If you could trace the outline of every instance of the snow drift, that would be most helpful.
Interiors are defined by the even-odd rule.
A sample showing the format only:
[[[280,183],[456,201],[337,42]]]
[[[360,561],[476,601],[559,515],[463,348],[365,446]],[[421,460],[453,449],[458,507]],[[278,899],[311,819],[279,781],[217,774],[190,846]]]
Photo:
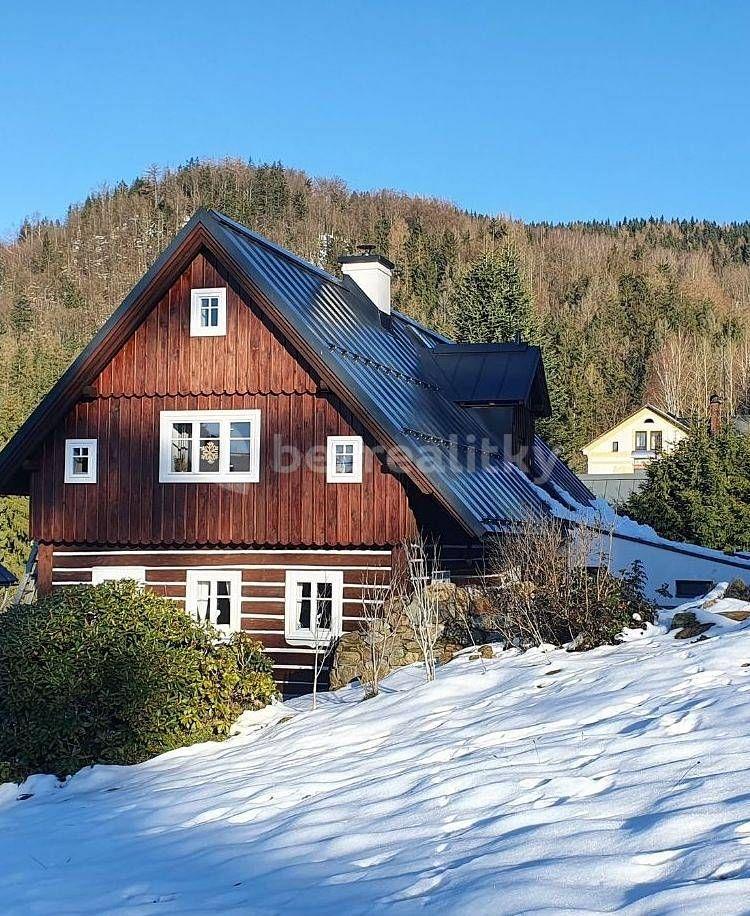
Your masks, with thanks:
[[[217,744],[194,746],[134,767],[93,767],[61,786],[52,777],[33,777],[22,786],[0,787],[0,909],[4,913],[324,913],[364,914],[372,911],[462,913],[608,912],[622,909],[631,913],[742,913],[750,899],[750,798],[745,771],[750,752],[750,630],[744,622],[729,621],[716,628],[717,636],[697,642],[681,641],[653,626],[622,645],[574,655],[560,651],[507,652],[487,661],[463,655],[441,669],[434,685],[423,684],[418,666],[391,675],[379,697],[363,703],[356,687],[328,695],[315,713],[305,709],[308,699],[275,711],[267,728]]]

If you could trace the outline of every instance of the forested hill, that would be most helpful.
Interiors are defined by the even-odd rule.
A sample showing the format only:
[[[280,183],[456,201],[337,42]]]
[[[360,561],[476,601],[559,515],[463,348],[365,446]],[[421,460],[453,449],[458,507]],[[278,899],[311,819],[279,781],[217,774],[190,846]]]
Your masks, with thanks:
[[[397,265],[393,289],[396,305],[425,322],[452,334],[457,301],[466,309],[467,289],[490,296],[517,295],[519,283],[532,311],[527,333],[543,345],[556,418],[544,430],[555,446],[572,458],[580,445],[647,398],[681,415],[701,413],[712,390],[724,391],[732,407],[744,407],[750,385],[750,223],[723,226],[703,221],[630,220],[616,224],[535,225],[466,212],[448,203],[386,191],[358,194],[337,180],[320,180],[280,166],[227,161],[210,164],[193,161],[175,171],[151,172],[132,183],[104,189],[70,209],[65,221],[27,220],[16,239],[0,247],[0,441],[7,438],[198,206],[215,207],[335,273],[338,255],[371,241]]]

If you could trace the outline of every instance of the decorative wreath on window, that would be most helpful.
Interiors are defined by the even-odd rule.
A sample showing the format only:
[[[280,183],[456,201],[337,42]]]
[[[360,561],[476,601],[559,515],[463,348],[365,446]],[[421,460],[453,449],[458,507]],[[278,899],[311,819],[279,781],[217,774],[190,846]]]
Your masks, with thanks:
[[[219,449],[215,441],[209,441],[201,447],[201,457],[204,462],[212,466],[219,459]]]

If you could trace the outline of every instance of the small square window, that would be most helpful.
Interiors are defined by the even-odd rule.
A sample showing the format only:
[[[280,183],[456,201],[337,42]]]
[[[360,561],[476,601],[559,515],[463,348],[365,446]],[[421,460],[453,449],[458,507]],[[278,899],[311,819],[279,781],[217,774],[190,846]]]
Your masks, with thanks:
[[[691,599],[701,597],[709,592],[714,586],[714,582],[710,580],[676,580],[675,585],[675,597]]]
[[[219,631],[226,634],[239,631],[241,627],[241,599],[242,573],[237,571],[206,569],[193,569],[187,571],[186,582],[186,604],[188,612],[200,622],[209,623]]]
[[[294,645],[306,645],[321,648],[327,647],[331,639],[342,633],[343,574],[340,570],[321,569],[317,570],[287,570],[285,585],[285,637],[287,642]]]
[[[66,483],[95,483],[97,479],[97,439],[67,439],[65,443],[65,475],[64,479]]]
[[[137,566],[101,566],[93,568],[91,576],[92,585],[97,585],[105,582],[129,580],[132,580],[141,585],[145,584],[146,580],[146,571],[145,567]]]
[[[190,336],[224,336],[226,332],[226,288],[212,288],[208,289],[192,289],[191,294]]]
[[[327,483],[362,483],[362,438],[355,436],[330,436],[327,441]]]

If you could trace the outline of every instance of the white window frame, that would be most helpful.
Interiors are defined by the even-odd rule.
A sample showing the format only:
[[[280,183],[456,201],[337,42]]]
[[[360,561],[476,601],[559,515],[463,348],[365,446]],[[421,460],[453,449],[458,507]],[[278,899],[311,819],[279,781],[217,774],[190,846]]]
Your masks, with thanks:
[[[64,482],[74,484],[97,483],[97,439],[65,439],[65,471]],[[88,457],[89,461],[88,472],[84,474],[74,473],[73,450],[79,447],[88,448]]]
[[[229,483],[258,482],[260,477],[261,411],[257,409],[247,410],[162,411],[160,415],[159,482],[166,483],[224,482]],[[197,426],[201,423],[214,422],[220,424],[220,468],[217,472],[198,471],[200,446],[199,437],[195,428],[192,440],[192,470],[188,472],[176,472],[171,470],[172,424],[189,422]],[[229,435],[230,423],[249,422],[251,426],[250,455],[250,470],[246,472],[233,472],[229,470]]]
[[[97,585],[111,581],[133,580],[140,585],[145,585],[146,581],[146,571],[145,567],[139,566],[101,566],[92,568],[91,577],[91,585]]]
[[[333,638],[340,636],[342,632],[343,604],[343,571],[329,568],[319,569],[287,569],[285,580],[285,640],[289,645],[317,647],[324,650]],[[318,583],[330,583],[332,587],[331,629],[319,629],[316,634],[312,629],[305,629],[297,627],[296,601],[297,585],[304,582],[311,582],[313,594]]]
[[[205,568],[191,568],[186,571],[186,611],[194,617],[197,613],[197,603],[198,599],[197,588],[198,582],[207,580],[215,584],[219,581],[230,581],[230,623],[226,625],[213,624],[220,633],[228,635],[235,632],[239,632],[241,628],[242,576],[242,571],[213,567]]]
[[[327,442],[326,483],[362,483],[363,452],[363,441],[361,436],[328,436]],[[351,474],[336,472],[336,445],[353,445],[353,469]]]
[[[227,303],[226,288],[200,288],[191,290],[190,336],[199,337],[226,336],[227,330]],[[202,327],[201,322],[201,299],[207,297],[218,297],[218,323],[216,327]]]

